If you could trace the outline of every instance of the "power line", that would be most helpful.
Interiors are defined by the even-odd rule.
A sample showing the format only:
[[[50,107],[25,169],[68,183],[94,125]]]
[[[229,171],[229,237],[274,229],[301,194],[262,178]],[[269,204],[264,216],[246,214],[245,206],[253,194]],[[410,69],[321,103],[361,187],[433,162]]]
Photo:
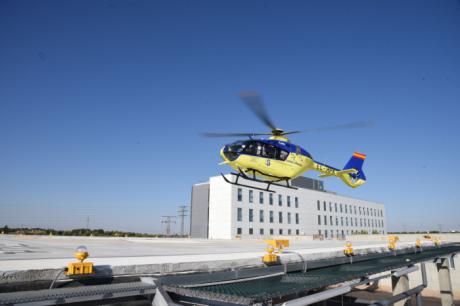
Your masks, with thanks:
[[[171,232],[171,223],[175,223],[177,222],[173,219],[177,217],[175,216],[162,216],[162,218],[164,218],[161,222],[164,224],[166,224],[166,235],[169,236],[170,236]]]
[[[187,205],[182,205],[177,207],[179,207],[179,212],[178,210],[179,215],[178,215],[181,219],[181,236],[184,236],[184,220],[186,216],[189,216],[186,213],[188,212]]]

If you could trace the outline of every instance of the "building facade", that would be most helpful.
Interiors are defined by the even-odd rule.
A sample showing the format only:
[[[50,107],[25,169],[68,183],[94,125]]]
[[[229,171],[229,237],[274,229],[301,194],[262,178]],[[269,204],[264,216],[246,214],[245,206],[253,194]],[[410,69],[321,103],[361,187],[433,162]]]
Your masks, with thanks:
[[[238,238],[251,239],[262,239],[278,236],[322,235],[325,239],[332,239],[355,234],[386,234],[385,206],[379,203],[342,196],[324,190],[322,181],[302,177],[291,181],[297,189],[274,186],[270,188],[273,192],[264,191],[252,188],[233,185],[228,183],[220,176],[210,178],[209,182],[193,185],[192,189],[191,222],[191,238],[230,239]],[[265,185],[240,179],[239,182],[250,186],[265,188]]]

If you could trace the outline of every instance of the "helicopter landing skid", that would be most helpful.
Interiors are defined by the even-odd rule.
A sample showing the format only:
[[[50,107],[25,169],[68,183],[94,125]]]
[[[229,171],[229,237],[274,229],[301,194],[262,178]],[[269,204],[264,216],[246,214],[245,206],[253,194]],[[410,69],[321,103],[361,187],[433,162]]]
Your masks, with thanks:
[[[225,181],[230,184],[260,190],[275,193],[277,192],[270,190],[270,186],[277,186],[296,190],[299,188],[294,187],[289,184],[289,178],[282,178],[269,175],[261,173],[257,170],[250,169],[253,173],[253,177],[250,177],[245,174],[240,169],[240,173],[230,173],[231,175],[236,176],[236,181],[231,181],[225,177],[225,175],[221,173],[222,176]],[[267,184],[266,188],[257,187],[239,183],[240,176],[246,180],[254,181],[255,182]],[[255,177],[256,172],[259,172],[260,174],[272,177],[279,180],[274,181],[270,181],[258,179]],[[286,185],[277,183],[282,181],[286,181]]]

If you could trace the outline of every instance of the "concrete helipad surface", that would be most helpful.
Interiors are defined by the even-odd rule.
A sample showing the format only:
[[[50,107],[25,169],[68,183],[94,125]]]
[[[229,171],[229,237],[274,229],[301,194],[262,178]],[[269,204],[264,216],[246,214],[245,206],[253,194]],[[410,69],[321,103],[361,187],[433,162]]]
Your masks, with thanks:
[[[192,261],[225,260],[244,258],[258,258],[264,254],[266,244],[261,240],[220,240],[186,239],[122,238],[28,236],[2,235],[0,239],[0,271],[38,269],[59,268],[73,260],[73,253],[78,246],[84,245],[88,248],[90,255],[90,260],[96,264],[113,265],[176,263]],[[345,242],[336,240],[319,241],[307,240],[292,240],[286,254],[293,252],[310,253],[342,250]],[[386,241],[353,241],[354,248],[385,247]]]
[[[69,262],[76,261],[73,257],[76,248],[81,245],[85,245],[89,249],[90,256],[88,260],[94,263],[98,271],[115,275],[129,275],[175,273],[198,271],[206,271],[262,265],[261,257],[265,254],[266,244],[261,240],[225,240],[126,238],[33,236],[0,235],[0,283],[20,281],[46,280],[53,279]],[[291,239],[290,246],[281,256],[282,262],[309,260],[331,257],[343,256],[344,241],[334,240],[316,241],[302,237]],[[358,240],[354,237],[353,245],[356,253],[363,254],[388,251],[386,237],[364,237]],[[415,238],[409,236],[398,245],[402,248],[414,248]]]

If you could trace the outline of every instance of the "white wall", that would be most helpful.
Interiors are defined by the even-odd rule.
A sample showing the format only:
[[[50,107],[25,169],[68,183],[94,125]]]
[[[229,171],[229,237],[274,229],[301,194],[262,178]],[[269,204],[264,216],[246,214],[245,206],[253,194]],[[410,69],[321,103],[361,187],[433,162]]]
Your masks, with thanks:
[[[210,177],[209,209],[209,239],[232,239],[232,199],[231,195],[232,185],[225,182],[221,176]]]

